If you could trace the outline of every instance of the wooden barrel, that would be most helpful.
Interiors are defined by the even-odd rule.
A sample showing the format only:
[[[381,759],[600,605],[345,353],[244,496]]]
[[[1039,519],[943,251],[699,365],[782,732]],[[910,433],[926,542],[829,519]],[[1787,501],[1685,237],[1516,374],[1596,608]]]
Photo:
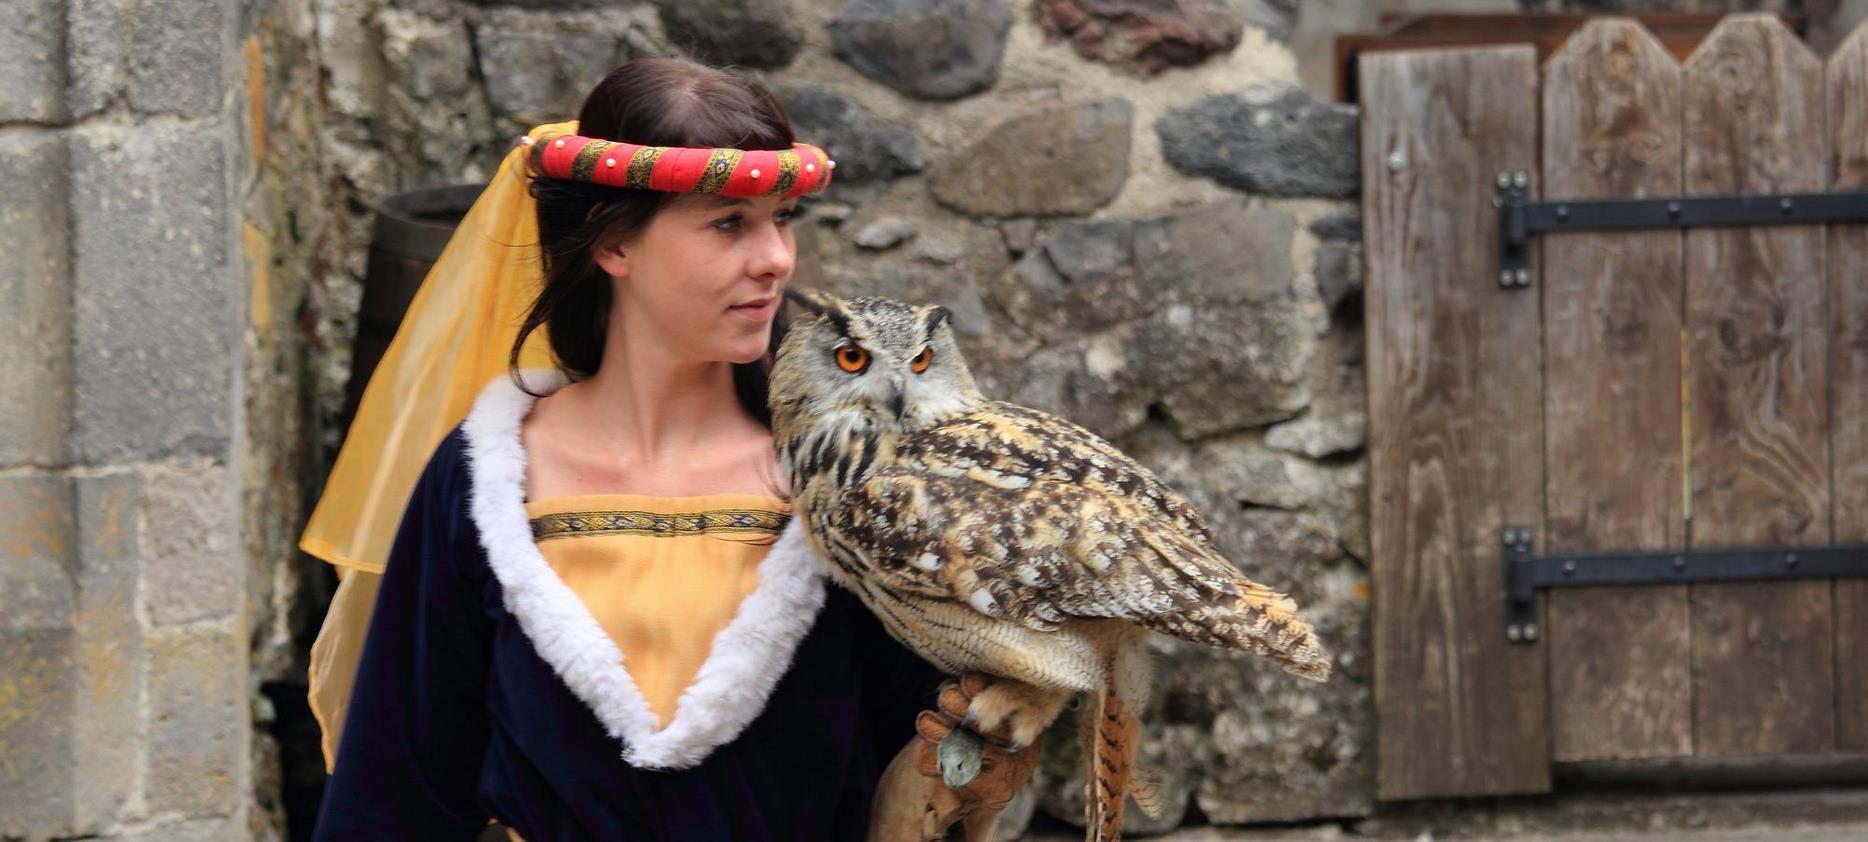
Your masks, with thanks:
[[[390,195],[376,208],[356,335],[353,342],[351,371],[347,386],[343,426],[349,427],[366,385],[394,336],[411,301],[459,223],[486,185],[468,184],[425,189]]]

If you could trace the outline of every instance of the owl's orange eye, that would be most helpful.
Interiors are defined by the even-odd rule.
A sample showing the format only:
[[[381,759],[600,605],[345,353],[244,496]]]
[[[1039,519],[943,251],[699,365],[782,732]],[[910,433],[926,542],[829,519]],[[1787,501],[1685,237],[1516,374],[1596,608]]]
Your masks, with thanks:
[[[848,342],[838,345],[835,351],[835,356],[838,366],[844,371],[850,373],[860,373],[868,367],[870,360],[868,352],[860,346]]]
[[[931,363],[932,355],[931,346],[924,346],[916,356],[911,359],[910,363],[912,371],[917,374],[924,372],[928,368]]]

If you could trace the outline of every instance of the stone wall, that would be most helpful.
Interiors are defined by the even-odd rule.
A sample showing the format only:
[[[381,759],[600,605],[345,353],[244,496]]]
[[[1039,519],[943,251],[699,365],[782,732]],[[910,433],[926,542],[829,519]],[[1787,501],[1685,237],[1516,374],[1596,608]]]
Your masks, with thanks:
[[[250,655],[268,615],[265,579],[243,536],[256,528],[257,509],[242,496],[252,461],[242,377],[252,267],[242,235],[243,201],[255,180],[247,140],[250,115],[242,106],[244,9],[232,2],[126,3],[101,0],[18,0],[0,18],[0,249],[0,538],[0,838],[222,839],[272,836],[278,821],[255,790]]]
[[[272,839],[306,831],[323,770],[304,705],[304,654],[329,596],[330,572],[292,547],[337,445],[373,202],[405,189],[485,179],[513,136],[536,122],[565,118],[602,73],[631,56],[680,52],[748,67],[779,91],[803,134],[840,158],[839,182],[801,231],[800,284],[945,303],[990,394],[1071,415],[1144,460],[1204,507],[1223,546],[1248,574],[1292,591],[1339,654],[1336,681],[1307,687],[1256,661],[1162,640],[1145,766],[1173,807],[1155,820],[1130,811],[1134,828],[1367,816],[1371,812],[1366,479],[1354,110],[1325,103],[1328,36],[1423,0],[1170,0],[1141,15],[1113,0],[16,0],[0,21],[0,425],[0,838]],[[1070,731],[1058,730],[1028,805],[1070,822],[1080,814]],[[1458,0],[1466,11],[1751,8],[1757,1]],[[1766,0],[1811,17],[1814,42],[1868,14],[1868,0]]]

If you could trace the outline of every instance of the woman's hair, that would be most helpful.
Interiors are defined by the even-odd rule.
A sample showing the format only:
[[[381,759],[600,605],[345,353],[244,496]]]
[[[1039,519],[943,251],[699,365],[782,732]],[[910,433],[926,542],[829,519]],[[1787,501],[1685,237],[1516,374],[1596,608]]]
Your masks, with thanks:
[[[600,366],[612,300],[611,278],[594,260],[594,251],[638,234],[676,194],[664,191],[635,190],[537,177],[530,184],[536,201],[544,283],[514,342],[508,365],[516,370],[522,345],[534,330],[545,326],[551,349],[561,368],[575,380],[590,377]],[[795,142],[794,130],[771,92],[749,77],[682,58],[658,57],[631,60],[607,74],[587,96],[577,115],[579,135],[642,145],[786,150]],[[733,365],[735,391],[746,410],[769,427],[768,379],[772,356],[783,334],[783,323],[775,324],[767,354],[757,362]]]

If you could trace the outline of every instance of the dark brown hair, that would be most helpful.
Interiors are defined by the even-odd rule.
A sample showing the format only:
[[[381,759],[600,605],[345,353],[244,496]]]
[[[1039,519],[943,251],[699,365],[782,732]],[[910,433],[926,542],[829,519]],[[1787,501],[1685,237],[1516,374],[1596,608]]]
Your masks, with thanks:
[[[573,380],[591,377],[600,365],[612,301],[611,278],[594,260],[594,251],[640,232],[676,194],[534,177],[530,190],[536,201],[544,283],[515,340],[508,365],[516,370],[522,345],[533,331],[543,326],[557,363]],[[645,145],[781,150],[791,148],[796,136],[781,106],[764,86],[744,75],[681,58],[656,57],[631,60],[607,74],[587,96],[577,115],[579,135]],[[747,411],[769,427],[768,380],[772,356],[783,334],[783,324],[774,324],[771,347],[760,361],[733,366],[736,393]]]

